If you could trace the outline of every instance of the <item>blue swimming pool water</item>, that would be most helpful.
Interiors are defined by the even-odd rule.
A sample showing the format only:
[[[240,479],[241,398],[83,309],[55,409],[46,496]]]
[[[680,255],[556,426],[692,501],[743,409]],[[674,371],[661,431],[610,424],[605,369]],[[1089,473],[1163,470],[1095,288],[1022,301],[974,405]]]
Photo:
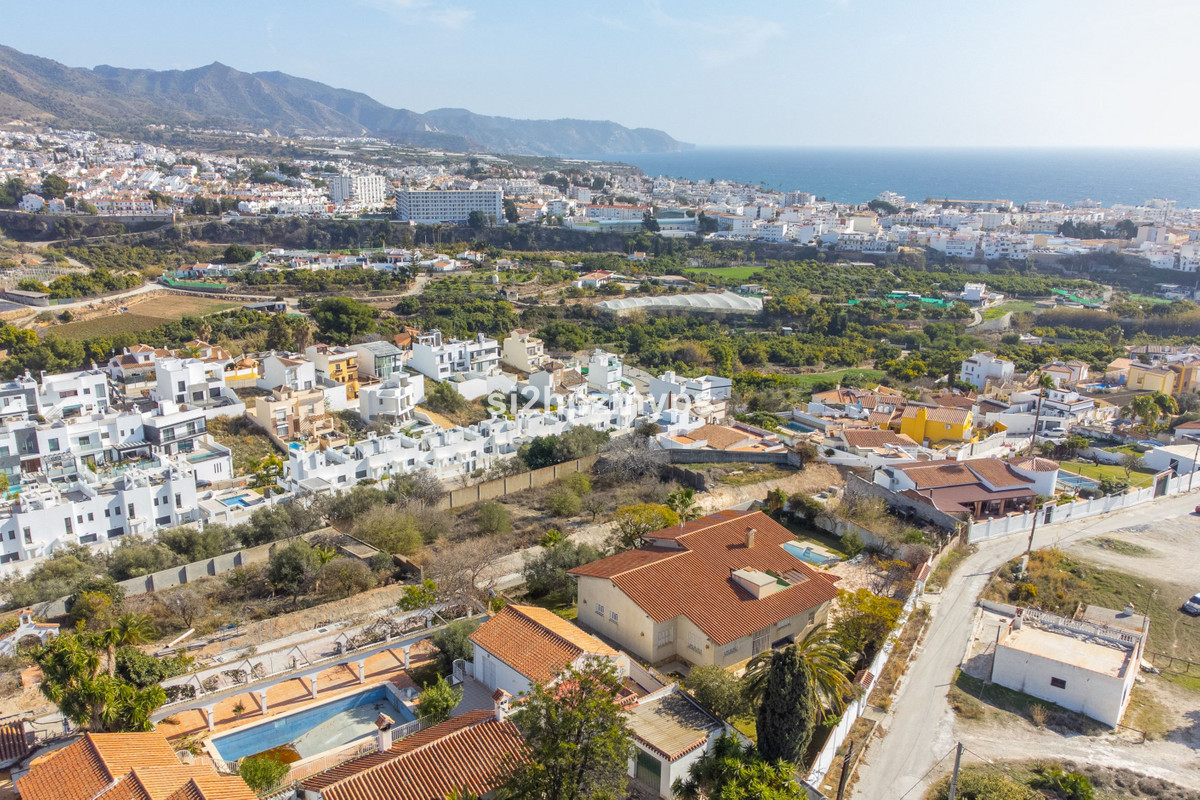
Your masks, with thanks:
[[[291,744],[301,758],[307,758],[372,734],[376,730],[374,722],[380,712],[388,714],[398,726],[413,720],[416,716],[405,706],[396,704],[385,686],[378,686],[366,691],[343,697],[297,712],[281,716],[251,727],[212,738],[212,742],[221,758],[229,762]]]
[[[244,508],[250,506],[244,495],[238,495],[238,496],[230,498],[221,499],[220,502],[227,507],[240,507]]]
[[[795,557],[807,563],[821,565],[830,560],[828,557],[813,551],[812,547],[798,542],[785,542],[783,546],[785,550]]]
[[[1072,489],[1091,488],[1098,487],[1099,483],[1092,479],[1079,475],[1060,470],[1058,476],[1058,483],[1063,485]]]
[[[793,421],[787,423],[785,427],[798,432],[813,432],[814,428]]]

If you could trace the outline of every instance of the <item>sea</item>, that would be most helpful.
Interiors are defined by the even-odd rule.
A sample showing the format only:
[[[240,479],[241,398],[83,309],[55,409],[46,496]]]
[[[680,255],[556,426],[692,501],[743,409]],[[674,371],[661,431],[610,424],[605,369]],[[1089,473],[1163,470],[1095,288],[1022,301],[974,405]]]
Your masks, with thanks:
[[[1200,208],[1200,150],[1083,149],[987,149],[752,148],[702,147],[678,153],[607,156],[603,159],[634,164],[651,176],[665,176],[697,180],[726,179],[783,191],[805,191],[832,202],[865,203],[884,191],[896,192],[913,201],[935,198],[978,200],[1006,199],[1021,204],[1033,201],[1075,202],[1089,199],[1105,205],[1140,205],[1153,198],[1175,200],[1178,207]]]

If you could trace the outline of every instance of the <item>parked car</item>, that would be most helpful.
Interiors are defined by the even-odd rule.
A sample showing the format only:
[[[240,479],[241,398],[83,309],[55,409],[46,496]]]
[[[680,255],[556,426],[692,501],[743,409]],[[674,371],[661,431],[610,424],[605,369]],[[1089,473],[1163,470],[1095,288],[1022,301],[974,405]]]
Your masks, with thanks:
[[[1193,595],[1190,599],[1185,602],[1181,608],[1182,611],[1192,616],[1200,616],[1200,593],[1198,593]]]

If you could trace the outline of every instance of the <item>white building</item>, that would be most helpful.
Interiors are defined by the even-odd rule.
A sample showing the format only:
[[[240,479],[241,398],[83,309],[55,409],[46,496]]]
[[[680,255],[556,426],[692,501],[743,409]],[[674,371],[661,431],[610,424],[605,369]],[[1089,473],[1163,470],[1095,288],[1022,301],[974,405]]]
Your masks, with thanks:
[[[996,645],[991,678],[992,682],[1083,714],[1114,728],[1118,725],[1128,704],[1134,683],[1140,671],[1141,659],[1148,631],[1148,620],[1128,608],[1122,613],[1089,605],[1081,618],[1070,619],[1026,608],[1001,629]]]
[[[472,211],[481,211],[493,221],[503,220],[503,193],[499,190],[476,189],[472,190],[401,190],[396,193],[396,212],[398,219],[423,224],[452,223],[466,224]]]
[[[681,378],[672,371],[667,371],[657,378],[651,378],[649,382],[649,396],[662,409],[685,405],[690,412],[706,422],[716,424],[727,416],[727,404],[732,395],[732,379],[707,374],[696,378]]]
[[[1015,366],[1012,362],[996,356],[992,352],[976,352],[969,358],[963,361],[960,372],[960,380],[969,383],[979,390],[984,392],[988,382],[995,384],[1003,384],[1011,381],[1013,377]]]
[[[475,372],[489,375],[498,369],[499,357],[499,342],[481,333],[471,340],[443,339],[441,332],[435,329],[421,334],[413,345],[409,365],[413,369],[434,380],[441,382],[456,374]]]
[[[332,202],[337,205],[356,203],[366,206],[375,206],[382,205],[386,198],[386,182],[382,175],[339,175],[326,179]]]
[[[39,413],[48,420],[106,412],[109,408],[108,377],[104,371],[95,368],[76,372],[47,375],[43,372],[37,399]]]
[[[618,203],[609,205],[587,205],[586,210],[586,216],[589,222],[612,221],[641,221],[647,213],[651,212],[651,206],[646,206]]]
[[[411,419],[414,408],[424,399],[424,377],[397,372],[381,382],[364,386],[359,391],[359,413],[364,422],[372,422],[381,419],[387,422],[396,423]]]
[[[587,382],[589,387],[597,391],[611,395],[620,391],[622,380],[623,364],[618,356],[606,352],[601,349],[596,349],[588,362]]]

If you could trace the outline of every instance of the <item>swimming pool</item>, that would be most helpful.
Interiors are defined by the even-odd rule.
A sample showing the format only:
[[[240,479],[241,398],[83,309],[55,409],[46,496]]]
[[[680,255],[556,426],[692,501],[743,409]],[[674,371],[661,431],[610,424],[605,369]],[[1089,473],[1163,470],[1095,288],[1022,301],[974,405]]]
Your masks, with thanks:
[[[810,564],[819,565],[823,565],[831,561],[837,561],[838,559],[829,557],[821,553],[815,552],[811,546],[803,544],[799,542],[786,542],[781,546],[790,554],[800,560]]]
[[[219,501],[227,507],[239,507],[244,508],[249,507],[250,504],[245,495],[237,495],[236,497],[224,498]]]
[[[212,738],[211,743],[220,757],[229,762],[278,748],[288,748],[300,759],[308,758],[373,734],[376,730],[374,722],[380,712],[386,713],[399,725],[415,720],[415,716],[404,704],[396,701],[386,686],[381,685],[352,695],[342,697],[296,712],[276,717]]]
[[[785,427],[794,431],[807,433],[808,432],[813,432],[815,429],[797,422],[792,421],[787,423]]]
[[[1087,477],[1060,470],[1058,476],[1058,483],[1061,485],[1073,490],[1085,488],[1095,488],[1099,486],[1099,482]]]

